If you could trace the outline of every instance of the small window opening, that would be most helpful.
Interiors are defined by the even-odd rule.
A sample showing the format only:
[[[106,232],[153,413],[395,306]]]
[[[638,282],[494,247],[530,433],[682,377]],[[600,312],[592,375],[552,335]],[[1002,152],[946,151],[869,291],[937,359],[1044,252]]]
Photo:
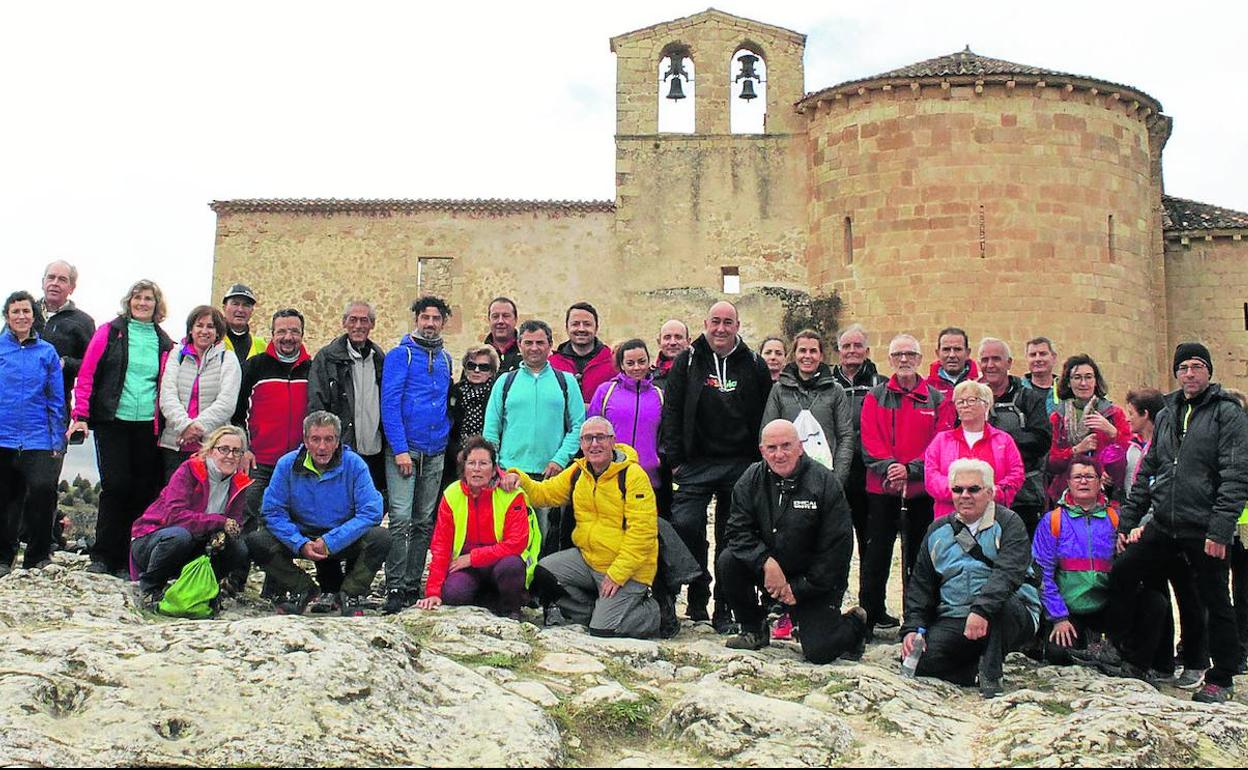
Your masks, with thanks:
[[[853,234],[852,217],[846,216],[844,219],[844,252],[846,265],[852,265],[854,257],[853,250]]]
[[[735,266],[726,266],[721,268],[722,281],[724,294],[740,294],[740,281],[739,268]]]
[[[1107,240],[1108,258],[1110,262],[1114,262],[1116,258],[1115,239],[1115,227],[1114,222],[1115,218],[1113,214],[1107,215]]]

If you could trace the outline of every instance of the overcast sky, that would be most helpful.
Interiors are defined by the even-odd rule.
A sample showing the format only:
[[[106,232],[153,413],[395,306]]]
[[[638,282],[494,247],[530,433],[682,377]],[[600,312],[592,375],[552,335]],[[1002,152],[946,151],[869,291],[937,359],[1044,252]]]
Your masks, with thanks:
[[[68,258],[81,268],[78,302],[99,321],[112,317],[121,294],[138,277],[153,278],[167,290],[173,332],[193,305],[209,300],[215,218],[207,202],[235,198],[613,198],[614,64],[609,37],[706,9],[704,2],[339,2],[249,2],[180,3],[166,2],[5,2],[0,5],[0,64],[4,111],[0,124],[0,258],[7,291],[39,288],[41,267],[52,258]],[[1247,119],[1244,3],[1047,2],[1042,4],[937,2],[724,2],[716,8],[807,33],[807,92],[970,47],[982,55],[1133,85],[1160,100],[1176,124],[1165,154],[1165,183],[1170,194],[1248,211],[1248,146],[1242,138]]]

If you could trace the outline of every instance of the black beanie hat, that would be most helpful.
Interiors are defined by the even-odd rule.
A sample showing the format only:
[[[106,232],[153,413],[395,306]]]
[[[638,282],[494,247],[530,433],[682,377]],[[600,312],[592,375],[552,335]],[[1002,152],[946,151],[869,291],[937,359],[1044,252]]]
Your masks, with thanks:
[[[1178,368],[1182,362],[1192,359],[1199,359],[1206,364],[1212,377],[1214,368],[1210,352],[1206,346],[1198,342],[1187,342],[1179,344],[1176,348],[1172,370],[1177,375]]]

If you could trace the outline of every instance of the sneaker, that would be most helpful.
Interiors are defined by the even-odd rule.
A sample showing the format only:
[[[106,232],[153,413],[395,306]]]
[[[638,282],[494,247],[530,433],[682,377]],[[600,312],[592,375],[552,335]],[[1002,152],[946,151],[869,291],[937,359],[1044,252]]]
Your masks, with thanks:
[[[161,589],[151,589],[143,592],[140,600],[141,606],[144,611],[155,613],[158,612],[159,605],[163,597],[164,591]]]
[[[297,591],[295,592],[287,592],[278,594],[273,597],[273,603],[276,614],[283,615],[302,615],[308,603],[308,597],[306,593]]]
[[[366,597],[347,595],[344,594],[341,602],[341,616],[346,617],[361,617],[365,615],[366,601]]]
[[[406,590],[403,594],[404,609],[415,606],[423,597],[421,589],[413,589],[411,590]]]
[[[899,619],[890,615],[885,612],[873,620],[872,625],[878,628],[887,629],[897,628],[901,625]]]
[[[710,622],[710,616],[705,605],[697,606],[691,605],[687,607],[686,614],[687,618],[695,623],[700,622]]]
[[[544,609],[543,614],[543,625],[546,627],[557,627],[570,625],[569,621],[567,620],[558,606],[552,604]]]
[[[1150,668],[1147,672],[1148,681],[1155,686],[1163,685],[1174,685],[1178,678],[1176,672],[1164,672]]]
[[[1120,665],[1115,668],[1111,666],[1107,665],[1101,667],[1101,672],[1111,676],[1115,676],[1121,678],[1127,678],[1139,680],[1156,687],[1158,683],[1150,677],[1149,672],[1135,665],[1128,661],[1123,660]]]
[[[337,592],[322,592],[311,598],[308,604],[308,609],[311,614],[330,614],[340,609],[339,598]]]
[[[793,638],[794,625],[790,616],[788,613],[784,613],[775,621],[771,628],[771,641],[789,641]]]
[[[1000,679],[987,679],[981,680],[979,686],[981,698],[985,700],[994,699],[1003,696],[1003,687]]]
[[[728,639],[725,645],[728,649],[756,651],[770,646],[770,635],[767,628],[764,624],[757,630],[744,630]]]
[[[1199,688],[1204,684],[1205,669],[1189,669],[1185,668],[1182,672],[1176,679],[1174,683],[1176,687],[1188,690],[1194,690]]]
[[[92,560],[85,569],[86,573],[97,574],[109,574],[113,571],[103,561]]]
[[[1216,704],[1225,703],[1233,698],[1234,692],[1232,687],[1224,687],[1209,683],[1205,683],[1203,687],[1192,696],[1192,700],[1199,703]]]
[[[406,593],[399,589],[392,589],[387,592],[382,609],[382,613],[386,615],[390,615],[398,613],[407,607],[406,600]]]

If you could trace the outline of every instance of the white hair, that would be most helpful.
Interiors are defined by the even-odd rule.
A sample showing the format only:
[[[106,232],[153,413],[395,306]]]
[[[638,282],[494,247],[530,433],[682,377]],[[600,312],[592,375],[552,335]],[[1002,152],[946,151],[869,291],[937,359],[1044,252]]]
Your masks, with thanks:
[[[954,461],[950,466],[948,472],[948,483],[951,489],[954,485],[956,477],[960,474],[974,472],[980,475],[982,484],[987,487],[995,487],[995,475],[992,466],[983,460],[971,458],[961,458]]]
[[[1012,355],[1010,347],[1004,340],[993,337],[985,337],[980,341],[978,349],[979,355],[982,356],[985,345],[992,344],[997,344],[1001,346],[1004,351],[1005,357],[1007,360],[1012,359]]]
[[[342,317],[344,322],[350,314],[351,309],[358,306],[362,306],[367,308],[369,320],[375,323],[376,319],[376,310],[373,304],[367,301],[361,300],[351,300],[345,304]]]
[[[895,336],[889,343],[889,349],[890,353],[895,342],[906,341],[913,343],[916,350],[921,351],[921,344],[915,336],[907,333],[903,333]]]
[[[969,393],[981,398],[991,411],[994,402],[994,398],[993,393],[990,387],[983,383],[972,380],[965,380],[957,385],[956,385],[953,391],[953,398],[955,402]]]
[[[581,428],[581,432],[583,435],[585,429],[592,425],[601,425],[606,428],[610,435],[614,436],[615,432],[613,424],[603,416],[594,416],[586,419],[583,423]]]
[[[852,334],[857,334],[861,336],[864,346],[869,347],[869,340],[867,330],[859,323],[854,323],[849,326],[838,336],[837,341],[838,347],[846,337]]]

